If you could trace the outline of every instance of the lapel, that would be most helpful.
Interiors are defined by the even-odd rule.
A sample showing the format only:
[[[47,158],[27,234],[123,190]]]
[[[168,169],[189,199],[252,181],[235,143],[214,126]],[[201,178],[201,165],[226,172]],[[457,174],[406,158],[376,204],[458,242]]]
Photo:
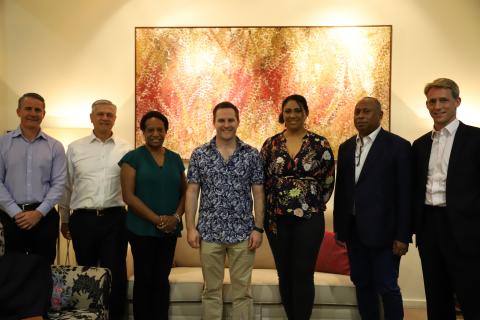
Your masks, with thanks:
[[[344,165],[347,171],[346,177],[351,177],[351,181],[355,186],[355,158],[356,140],[356,136],[354,136],[348,140],[347,141],[345,147],[345,156]]]
[[[360,173],[357,183],[358,184],[364,179],[363,177],[368,174],[368,171],[371,171],[375,167],[375,163],[376,164],[382,163],[379,160],[382,154],[385,149],[384,147],[386,143],[386,132],[381,128],[370,149],[366,158],[361,172]]]
[[[420,148],[419,161],[419,165],[420,163],[422,170],[421,174],[422,178],[423,176],[427,177],[428,171],[429,161],[431,152],[432,144],[432,140],[430,132],[429,134],[425,135],[425,137],[421,144],[422,148]]]
[[[454,172],[453,168],[461,166],[461,164],[457,164],[458,158],[458,157],[464,149],[463,146],[467,139],[466,140],[465,130],[466,126],[461,122],[460,122],[455,135],[449,159],[449,162],[447,172],[447,182],[449,173]]]

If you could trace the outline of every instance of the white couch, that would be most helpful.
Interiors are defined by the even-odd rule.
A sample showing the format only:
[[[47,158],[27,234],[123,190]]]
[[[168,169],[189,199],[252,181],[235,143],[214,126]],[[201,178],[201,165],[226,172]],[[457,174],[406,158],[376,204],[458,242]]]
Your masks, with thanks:
[[[203,285],[203,281],[198,250],[191,249],[186,240],[185,230],[184,235],[178,239],[174,262],[175,266],[170,274],[171,294],[170,320],[181,320],[200,319],[201,311],[201,296]],[[327,273],[315,272],[315,298],[313,311],[311,319],[360,319],[358,312],[354,285],[350,280],[349,276]],[[252,293],[254,301],[254,307],[255,319],[267,320],[272,319],[287,319],[281,304],[278,286],[278,280],[274,262],[266,236],[261,248],[257,250],[252,278]],[[231,288],[228,267],[225,272],[224,287],[224,319],[231,319]],[[131,303],[134,277],[130,275],[128,296],[129,302],[129,318],[133,319]],[[331,224],[331,220],[327,215],[327,225]]]

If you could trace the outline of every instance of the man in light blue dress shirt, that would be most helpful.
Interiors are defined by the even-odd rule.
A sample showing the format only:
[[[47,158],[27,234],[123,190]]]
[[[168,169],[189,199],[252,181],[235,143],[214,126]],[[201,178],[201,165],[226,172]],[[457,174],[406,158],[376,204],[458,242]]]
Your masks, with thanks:
[[[58,235],[59,215],[54,207],[62,197],[66,179],[66,159],[64,149],[61,143],[43,132],[40,126],[45,114],[45,102],[43,97],[35,93],[25,93],[18,101],[17,115],[20,119],[20,124],[17,129],[0,137],[0,218],[5,228],[5,236],[6,252],[13,251],[40,255],[46,258],[49,263],[53,264],[56,254],[56,243]]]

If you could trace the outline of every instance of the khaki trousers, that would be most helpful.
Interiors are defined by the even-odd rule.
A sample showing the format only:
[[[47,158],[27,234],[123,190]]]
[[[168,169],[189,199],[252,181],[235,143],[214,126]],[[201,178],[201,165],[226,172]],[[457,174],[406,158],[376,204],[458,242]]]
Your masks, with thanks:
[[[204,280],[204,290],[202,296],[202,319],[207,320],[222,320],[223,302],[222,291],[223,287],[225,256],[228,255],[230,276],[232,288],[232,320],[248,320],[253,319],[253,301],[250,288],[255,252],[248,249],[248,240],[234,244],[225,244],[202,241],[200,249],[200,255]]]

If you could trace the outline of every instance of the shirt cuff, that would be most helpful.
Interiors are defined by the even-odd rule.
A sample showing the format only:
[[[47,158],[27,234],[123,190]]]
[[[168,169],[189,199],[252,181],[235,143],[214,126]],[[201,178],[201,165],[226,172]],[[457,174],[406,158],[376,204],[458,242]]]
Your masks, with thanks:
[[[50,206],[44,202],[42,202],[37,208],[36,210],[40,212],[41,213],[43,217],[45,217],[51,209],[52,208],[47,208]]]
[[[16,203],[12,203],[6,210],[6,213],[12,218],[14,218],[16,214],[17,214],[23,211],[21,209]]]

